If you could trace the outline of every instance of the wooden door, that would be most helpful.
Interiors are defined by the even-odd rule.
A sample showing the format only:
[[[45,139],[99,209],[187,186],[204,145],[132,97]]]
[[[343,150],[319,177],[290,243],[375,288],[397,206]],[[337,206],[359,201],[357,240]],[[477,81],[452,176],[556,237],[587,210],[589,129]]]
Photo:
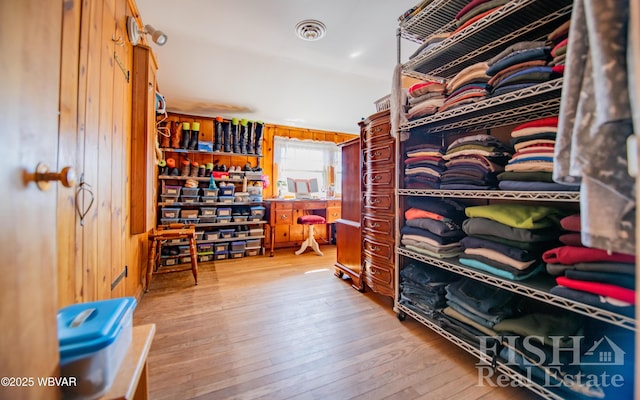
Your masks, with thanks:
[[[3,163],[0,169],[0,185],[2,192],[0,215],[2,222],[0,245],[2,260],[0,264],[0,325],[2,329],[0,349],[0,375],[4,377],[39,377],[56,376],[58,372],[58,350],[56,328],[57,299],[56,294],[56,203],[57,191],[72,191],[55,182],[47,192],[39,191],[33,183],[23,184],[23,172],[33,173],[38,162],[44,162],[54,170],[58,169],[57,160],[61,28],[63,0],[0,1],[0,76],[1,82],[0,99],[1,155]],[[50,399],[60,397],[56,387],[39,386],[17,387],[4,386],[4,381],[0,388],[0,399]]]

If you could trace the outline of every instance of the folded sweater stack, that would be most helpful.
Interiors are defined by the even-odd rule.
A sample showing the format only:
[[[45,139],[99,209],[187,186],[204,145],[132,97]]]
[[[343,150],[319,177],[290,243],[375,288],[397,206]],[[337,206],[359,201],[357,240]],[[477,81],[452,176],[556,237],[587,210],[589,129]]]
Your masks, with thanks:
[[[443,104],[445,100],[445,96],[444,93],[446,88],[445,84],[435,81],[427,81],[423,82],[419,82],[411,86],[408,90],[408,108],[406,117],[411,120],[427,116],[435,113]]]
[[[543,254],[543,259],[547,264],[547,272],[552,275],[557,276],[556,281],[557,285],[550,290],[551,293],[587,304],[629,316],[635,316],[635,255],[618,253],[582,246],[579,236],[581,228],[580,221],[580,215],[576,214],[564,218],[560,221],[563,228],[570,232],[561,236],[561,240],[564,245],[549,250]]]
[[[480,190],[495,189],[497,185],[496,175],[502,171],[506,162],[510,156],[508,149],[497,138],[484,134],[461,137],[450,144],[444,156],[446,169],[442,174],[440,188],[445,189]]]
[[[488,82],[491,87],[491,96],[496,96],[529,87],[561,77],[564,71],[564,67],[560,65],[554,66],[547,65],[551,58],[550,54],[551,49],[544,41],[525,41],[511,45],[494,57],[487,61],[488,67],[485,73],[491,77]]]
[[[440,186],[441,175],[445,169],[445,165],[443,157],[444,149],[440,146],[426,143],[408,149],[404,160],[405,170],[405,175],[404,179],[405,187],[411,189],[438,189]]]
[[[405,225],[401,230],[401,242],[407,249],[436,258],[449,258],[458,256],[461,252],[460,239],[465,236],[460,226],[465,217],[464,206],[450,199],[444,199],[425,197],[411,197],[408,201],[409,208],[405,211]]]
[[[558,117],[549,117],[525,123],[518,126],[512,130],[510,143],[516,151],[505,167],[505,172],[498,176],[500,189],[507,190],[538,191],[578,191],[580,186],[573,186],[556,183],[552,180],[554,148],[558,122]]]
[[[492,204],[494,205],[466,207],[465,213],[470,218],[464,221],[463,230],[468,236],[460,241],[464,248],[464,253],[459,260],[462,264],[511,280],[524,280],[537,274],[545,267],[541,260],[541,255],[547,250],[557,245],[559,230],[560,211],[551,207],[514,204]]]

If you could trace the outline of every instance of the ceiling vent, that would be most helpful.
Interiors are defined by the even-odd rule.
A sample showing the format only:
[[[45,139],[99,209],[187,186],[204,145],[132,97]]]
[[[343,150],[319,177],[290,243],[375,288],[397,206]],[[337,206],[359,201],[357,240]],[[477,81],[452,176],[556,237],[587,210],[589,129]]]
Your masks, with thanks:
[[[320,39],[325,36],[326,30],[326,26],[322,22],[315,20],[304,20],[299,22],[296,26],[296,33],[298,37],[304,40],[309,41],[315,41]]]

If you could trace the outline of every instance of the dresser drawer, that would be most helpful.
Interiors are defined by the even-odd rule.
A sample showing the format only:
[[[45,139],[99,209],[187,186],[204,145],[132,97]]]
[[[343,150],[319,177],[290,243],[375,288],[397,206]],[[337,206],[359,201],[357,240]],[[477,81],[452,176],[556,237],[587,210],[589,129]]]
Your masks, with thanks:
[[[363,219],[363,230],[378,234],[387,235],[392,238],[394,234],[394,223],[393,218],[386,219],[364,214]]]
[[[376,142],[381,143],[386,142],[392,139],[390,136],[390,124],[388,120],[384,119],[385,120],[374,121],[374,123],[366,127],[364,131],[364,138],[365,146],[372,145]]]
[[[341,200],[327,200],[327,208],[336,207],[341,207]]]
[[[365,276],[375,283],[382,283],[388,285],[390,288],[393,281],[393,269],[392,265],[382,262],[381,262],[375,258],[365,256],[363,260],[363,267]]]
[[[328,223],[332,223],[341,218],[341,207],[328,207],[326,210],[326,222]]]
[[[293,203],[289,202],[284,202],[278,201],[280,202],[274,202],[274,208],[277,210],[292,210],[293,208]]]
[[[395,156],[395,149],[392,142],[387,145],[374,147],[369,149],[365,150],[363,155],[365,163],[369,165],[376,165],[380,163],[391,164],[396,165],[394,164]],[[393,168],[390,169],[393,170]]]
[[[293,223],[294,223],[293,218],[293,211],[290,207],[290,209],[277,209],[276,207],[275,214],[275,220],[273,221],[275,225],[289,225]]]
[[[365,186],[382,186],[393,190],[395,178],[395,171],[391,170],[374,170],[365,172],[363,179]]]
[[[363,242],[363,249],[365,254],[369,254],[373,256],[382,258],[386,261],[392,261],[394,257],[394,250],[392,244],[379,241],[365,235]]]
[[[390,191],[386,193],[377,193],[373,192],[367,193],[363,196],[364,201],[362,205],[366,208],[364,209],[369,208],[375,212],[375,210],[387,210],[387,212],[394,212],[394,193]]]

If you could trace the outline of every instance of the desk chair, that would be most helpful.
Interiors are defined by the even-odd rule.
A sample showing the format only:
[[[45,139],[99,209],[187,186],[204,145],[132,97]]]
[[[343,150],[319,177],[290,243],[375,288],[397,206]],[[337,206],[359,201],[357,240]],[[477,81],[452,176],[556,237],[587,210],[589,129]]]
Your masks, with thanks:
[[[308,235],[302,244],[299,250],[295,251],[295,255],[300,255],[310,246],[319,256],[323,256],[323,254],[320,250],[319,245],[314,236],[314,224],[326,224],[325,218],[319,215],[309,214],[311,215],[305,215],[298,217],[297,222],[298,224],[307,225],[309,226]]]
[[[149,239],[150,243],[148,264],[147,269],[147,275],[145,292],[148,292],[153,274],[176,272],[191,270],[195,281],[195,285],[197,285],[197,263],[196,242],[195,225],[191,224],[171,224],[168,226],[159,226],[149,234]],[[190,257],[191,261],[190,266],[185,266],[173,268],[167,267],[160,268],[160,257],[163,245],[167,240],[188,239],[189,243]]]

